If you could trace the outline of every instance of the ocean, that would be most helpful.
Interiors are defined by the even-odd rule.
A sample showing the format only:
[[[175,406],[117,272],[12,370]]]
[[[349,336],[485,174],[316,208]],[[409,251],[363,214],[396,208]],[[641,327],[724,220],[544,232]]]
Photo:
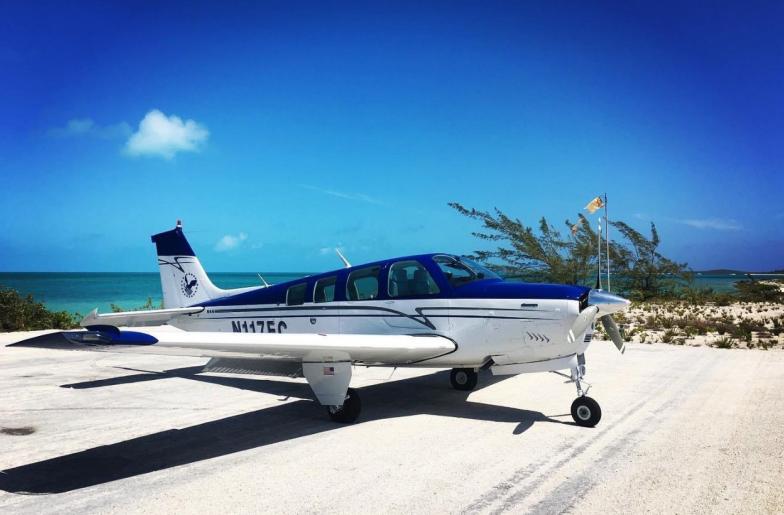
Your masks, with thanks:
[[[36,300],[44,303],[48,309],[58,311],[62,310],[85,315],[95,308],[102,312],[111,312],[110,304],[115,304],[126,310],[135,309],[145,304],[150,297],[157,308],[161,302],[161,290],[159,273],[16,273],[0,272],[0,286],[14,289],[25,295],[32,294]],[[213,273],[209,276],[217,286],[223,288],[234,288],[261,285],[257,273]],[[746,279],[744,275],[695,275],[695,287],[710,288],[718,292],[733,292],[735,282]],[[307,273],[288,272],[262,273],[267,281],[272,284],[284,282],[306,276]],[[784,280],[784,274],[771,275],[753,274],[756,279],[776,278]]]
[[[64,310],[85,315],[97,307],[100,312],[110,312],[112,303],[126,310],[134,309],[144,305],[149,297],[158,308],[162,300],[160,277],[159,273],[14,273],[0,272],[0,286],[12,288],[25,295],[30,294],[38,301],[43,302],[48,309],[58,311]],[[262,285],[257,273],[213,273],[208,275],[216,286],[223,288],[235,288]],[[271,284],[289,281],[309,274],[292,272],[290,273],[262,273],[263,277]]]

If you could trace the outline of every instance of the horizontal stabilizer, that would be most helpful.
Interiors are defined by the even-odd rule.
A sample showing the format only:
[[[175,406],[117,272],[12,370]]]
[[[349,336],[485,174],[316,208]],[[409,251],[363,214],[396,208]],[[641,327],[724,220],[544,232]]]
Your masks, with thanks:
[[[141,327],[158,326],[168,322],[176,317],[198,313],[204,310],[203,306],[165,309],[98,314],[97,309],[95,309],[80,322],[81,327],[103,326],[122,327]]]

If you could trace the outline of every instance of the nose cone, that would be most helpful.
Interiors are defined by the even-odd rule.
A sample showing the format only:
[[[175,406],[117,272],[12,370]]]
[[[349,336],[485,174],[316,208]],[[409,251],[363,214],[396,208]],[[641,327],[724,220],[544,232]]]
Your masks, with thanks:
[[[603,290],[593,289],[589,293],[588,304],[599,308],[598,316],[601,316],[618,312],[628,308],[631,301]]]

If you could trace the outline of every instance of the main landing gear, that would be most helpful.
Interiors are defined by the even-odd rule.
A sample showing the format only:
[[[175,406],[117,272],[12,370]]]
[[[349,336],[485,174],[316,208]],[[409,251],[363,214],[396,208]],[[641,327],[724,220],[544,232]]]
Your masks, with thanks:
[[[593,427],[598,424],[602,416],[601,409],[597,401],[586,395],[590,385],[584,392],[581,382],[585,373],[585,367],[584,362],[571,370],[571,378],[576,386],[578,396],[573,402],[571,406],[571,414],[575,423],[580,426],[587,427]]]
[[[329,416],[333,421],[341,423],[352,423],[357,420],[361,411],[361,400],[356,390],[349,388],[346,393],[346,397],[342,406],[327,406],[327,411]]]
[[[478,380],[478,374],[474,369],[468,368],[454,368],[450,374],[450,381],[453,388],[457,390],[466,391],[471,391],[476,387]]]

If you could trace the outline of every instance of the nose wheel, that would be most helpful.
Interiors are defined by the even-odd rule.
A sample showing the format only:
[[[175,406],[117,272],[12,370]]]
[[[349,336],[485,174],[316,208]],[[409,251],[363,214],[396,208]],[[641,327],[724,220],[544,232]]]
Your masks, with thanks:
[[[466,391],[471,391],[476,387],[478,380],[478,375],[476,371],[470,368],[456,368],[451,370],[450,379],[452,387],[457,390]]]
[[[601,418],[601,409],[597,401],[590,397],[582,396],[575,399],[571,406],[571,414],[575,423],[580,426],[587,427],[593,427],[597,425]]]
[[[588,389],[590,389],[590,385],[583,391],[582,383],[586,368],[585,365],[584,356],[580,359],[578,358],[579,365],[571,370],[571,378],[576,387],[578,396],[573,402],[571,406],[571,414],[575,423],[580,426],[587,427],[595,427],[599,422],[602,416],[601,409],[597,401],[592,398],[587,396]]]

